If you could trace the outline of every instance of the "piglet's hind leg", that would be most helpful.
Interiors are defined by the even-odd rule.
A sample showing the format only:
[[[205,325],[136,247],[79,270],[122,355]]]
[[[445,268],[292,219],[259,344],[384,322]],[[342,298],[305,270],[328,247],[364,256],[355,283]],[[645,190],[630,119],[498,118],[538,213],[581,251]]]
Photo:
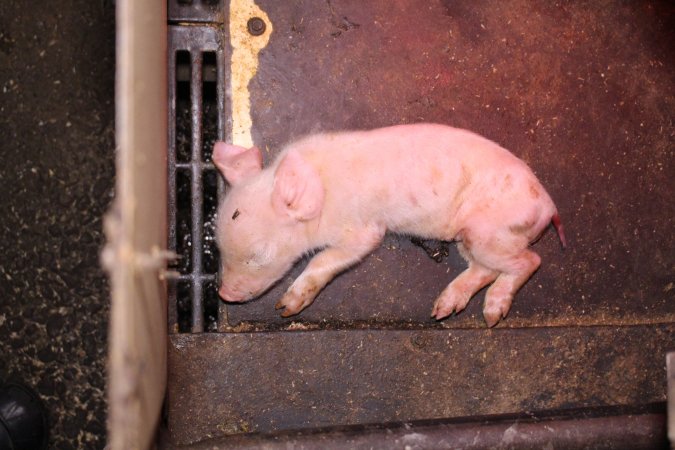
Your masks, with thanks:
[[[495,326],[501,319],[506,317],[510,309],[514,295],[539,267],[541,260],[537,254],[525,248],[521,253],[504,261],[500,268],[502,272],[488,290],[486,294],[483,312],[484,318],[489,328]]]
[[[452,281],[444,290],[435,302],[431,316],[439,320],[443,319],[453,313],[462,311],[466,306],[471,298],[482,288],[493,281],[497,278],[498,272],[493,270],[488,269],[473,261],[469,261],[469,267]]]

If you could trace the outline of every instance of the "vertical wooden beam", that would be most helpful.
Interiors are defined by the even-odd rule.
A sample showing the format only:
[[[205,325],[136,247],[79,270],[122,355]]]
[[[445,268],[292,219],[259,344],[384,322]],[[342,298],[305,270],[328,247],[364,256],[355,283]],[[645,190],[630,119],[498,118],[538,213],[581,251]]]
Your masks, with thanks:
[[[116,200],[105,221],[108,242],[101,258],[111,278],[112,303],[109,339],[109,449],[146,449],[152,446],[166,388],[166,285],[161,278],[166,265],[167,221],[167,32],[166,1],[117,0],[116,138],[117,142],[116,181]]]

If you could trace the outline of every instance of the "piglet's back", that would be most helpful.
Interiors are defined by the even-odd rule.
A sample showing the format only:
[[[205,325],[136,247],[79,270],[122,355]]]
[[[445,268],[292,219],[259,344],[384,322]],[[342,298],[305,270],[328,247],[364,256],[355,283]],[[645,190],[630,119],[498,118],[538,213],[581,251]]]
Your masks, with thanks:
[[[380,221],[392,231],[437,236],[442,228],[444,237],[453,238],[450,218],[455,217],[467,192],[488,188],[495,182],[491,179],[513,172],[513,179],[534,177],[528,167],[516,157],[493,142],[469,131],[436,124],[414,124],[397,126],[368,131],[329,133],[310,136],[290,145],[282,154],[288,151],[297,151],[317,169],[326,189],[326,214],[340,216],[345,220],[350,215],[357,221]]]

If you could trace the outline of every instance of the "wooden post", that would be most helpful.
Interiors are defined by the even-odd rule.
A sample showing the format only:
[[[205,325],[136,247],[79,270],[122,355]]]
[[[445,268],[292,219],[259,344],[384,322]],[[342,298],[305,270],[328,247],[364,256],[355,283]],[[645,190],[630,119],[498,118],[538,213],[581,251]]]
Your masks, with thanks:
[[[108,242],[102,254],[102,261],[110,276],[112,296],[111,319],[109,334],[108,390],[109,406],[109,449],[147,449],[153,445],[166,388],[166,283],[161,279],[166,266],[167,218],[167,34],[166,1],[117,0],[116,138],[117,143],[116,180],[116,197],[112,208],[106,216],[105,225]]]

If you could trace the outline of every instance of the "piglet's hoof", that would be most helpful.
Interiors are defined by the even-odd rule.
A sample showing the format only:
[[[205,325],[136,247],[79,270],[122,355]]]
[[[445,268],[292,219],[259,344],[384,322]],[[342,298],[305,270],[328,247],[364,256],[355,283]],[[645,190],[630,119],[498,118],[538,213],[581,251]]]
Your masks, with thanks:
[[[291,287],[275,305],[276,310],[284,308],[284,310],[281,314],[282,317],[288,317],[299,314],[303,309],[311,303],[311,299],[308,300],[300,295],[294,290]]]
[[[485,308],[483,312],[484,319],[488,327],[492,328],[497,325],[500,320],[506,317],[510,307],[501,305],[496,305],[496,306]]]
[[[46,411],[38,395],[33,390],[26,386],[18,383],[11,383],[0,386],[0,449],[27,450],[42,450],[47,448],[48,438],[48,428]]]
[[[289,317],[295,315],[296,315],[301,311],[296,311],[281,302],[283,299],[278,301],[275,305],[275,309],[279,310],[280,309],[284,309],[281,314],[281,317]]]

